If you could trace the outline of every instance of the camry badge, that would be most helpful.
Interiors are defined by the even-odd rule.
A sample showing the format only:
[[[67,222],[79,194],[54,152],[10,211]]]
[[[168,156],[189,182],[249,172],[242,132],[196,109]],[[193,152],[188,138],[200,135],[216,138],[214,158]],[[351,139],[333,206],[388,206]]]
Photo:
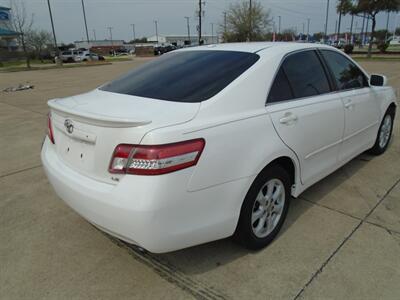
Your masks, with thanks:
[[[64,125],[66,129],[69,134],[72,134],[74,127],[72,121],[70,119],[66,119],[64,123]]]

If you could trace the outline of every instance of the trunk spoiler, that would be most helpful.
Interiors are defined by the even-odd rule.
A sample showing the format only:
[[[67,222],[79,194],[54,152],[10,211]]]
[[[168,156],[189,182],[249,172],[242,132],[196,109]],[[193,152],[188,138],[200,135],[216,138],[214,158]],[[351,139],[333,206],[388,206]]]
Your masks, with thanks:
[[[53,110],[59,114],[65,117],[75,117],[84,123],[88,123],[96,125],[100,125],[106,127],[121,128],[132,127],[136,127],[146,125],[151,123],[151,120],[138,121],[138,120],[123,118],[113,117],[105,115],[83,111],[75,110],[74,108],[63,105],[57,103],[57,98],[52,100],[48,101],[48,106]]]

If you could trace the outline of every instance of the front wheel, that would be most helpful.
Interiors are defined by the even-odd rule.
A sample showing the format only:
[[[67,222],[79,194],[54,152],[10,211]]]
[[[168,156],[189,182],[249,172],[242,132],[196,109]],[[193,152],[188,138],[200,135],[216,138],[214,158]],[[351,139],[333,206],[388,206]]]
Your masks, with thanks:
[[[389,144],[391,138],[393,126],[394,118],[394,111],[390,109],[386,112],[386,113],[383,119],[379,128],[377,137],[374,146],[368,151],[371,153],[377,155],[381,154],[385,152]]]
[[[250,249],[256,250],[264,247],[271,243],[281,228],[286,217],[289,205],[291,180],[287,172],[281,166],[274,165],[267,168],[258,175],[247,194],[243,203],[239,220],[236,230],[234,234],[234,239],[241,244]]]

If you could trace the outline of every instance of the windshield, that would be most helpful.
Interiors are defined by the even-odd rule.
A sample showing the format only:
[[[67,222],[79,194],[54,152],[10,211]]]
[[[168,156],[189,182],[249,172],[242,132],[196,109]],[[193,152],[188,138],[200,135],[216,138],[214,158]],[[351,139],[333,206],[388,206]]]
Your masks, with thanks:
[[[200,102],[210,98],[219,92],[256,62],[259,58],[258,54],[244,52],[232,51],[217,51],[204,50],[200,51],[192,51],[172,52],[164,55],[130,72],[122,77],[99,88],[105,91],[170,101],[185,102]]]

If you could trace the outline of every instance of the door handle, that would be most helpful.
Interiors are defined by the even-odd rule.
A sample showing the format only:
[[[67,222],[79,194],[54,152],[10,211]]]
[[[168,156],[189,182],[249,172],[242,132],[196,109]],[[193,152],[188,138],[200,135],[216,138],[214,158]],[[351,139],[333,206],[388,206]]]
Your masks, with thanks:
[[[285,113],[285,115],[281,118],[279,120],[281,124],[285,124],[288,125],[292,124],[298,120],[298,117],[292,113],[290,111],[289,113]]]
[[[346,100],[348,101],[344,103],[344,107],[347,109],[351,109],[354,105],[351,99],[348,99],[350,100]]]

